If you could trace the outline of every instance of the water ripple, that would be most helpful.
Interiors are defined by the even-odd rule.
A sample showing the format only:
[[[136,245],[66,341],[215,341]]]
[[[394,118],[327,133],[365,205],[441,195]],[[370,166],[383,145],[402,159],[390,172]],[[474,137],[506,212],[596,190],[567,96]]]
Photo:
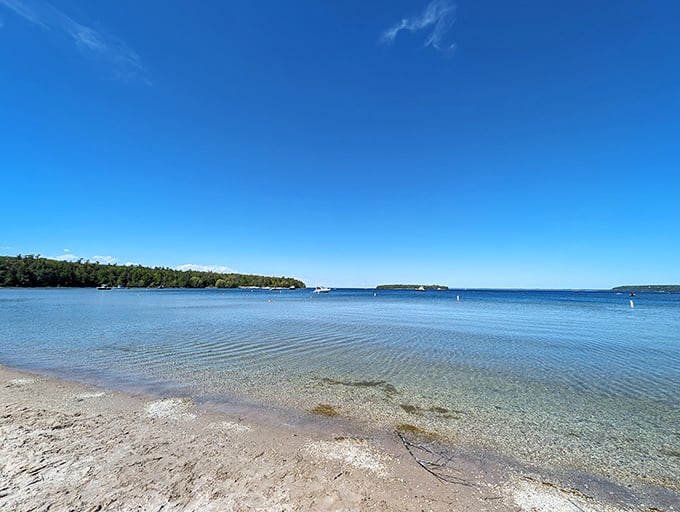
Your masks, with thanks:
[[[338,403],[341,409],[376,421],[417,423],[423,428],[504,450],[512,447],[513,455],[536,462],[552,460],[561,452],[559,462],[674,485],[669,473],[680,469],[660,457],[680,420],[680,296],[639,294],[635,310],[629,309],[626,298],[606,293],[457,291],[432,293],[336,291],[325,297],[310,297],[309,292],[221,291],[116,291],[107,295],[87,290],[0,290],[0,362],[135,387],[134,382],[171,389],[190,389],[198,395],[253,393],[271,400],[307,408],[320,403]],[[384,382],[390,392],[368,386],[329,386],[322,383]]]

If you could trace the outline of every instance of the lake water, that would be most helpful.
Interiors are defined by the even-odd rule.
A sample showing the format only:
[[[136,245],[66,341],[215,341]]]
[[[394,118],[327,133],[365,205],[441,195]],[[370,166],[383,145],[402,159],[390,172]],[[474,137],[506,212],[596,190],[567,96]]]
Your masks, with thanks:
[[[344,417],[381,428],[411,425],[453,443],[493,452],[533,467],[598,475],[626,486],[658,486],[674,493],[680,492],[680,294],[638,293],[631,309],[628,295],[607,292],[462,290],[417,292],[413,291],[337,290],[316,296],[309,290],[178,290],[0,289],[0,363],[121,389],[187,395],[198,401],[250,400],[307,411],[325,403]]]

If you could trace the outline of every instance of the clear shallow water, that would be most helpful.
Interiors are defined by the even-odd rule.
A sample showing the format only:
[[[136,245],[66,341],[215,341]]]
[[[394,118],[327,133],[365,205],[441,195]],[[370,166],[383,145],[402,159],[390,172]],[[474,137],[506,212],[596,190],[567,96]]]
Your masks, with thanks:
[[[432,432],[451,441],[490,450],[538,467],[590,472],[626,484],[654,484],[680,492],[680,294],[638,294],[631,310],[628,295],[603,292],[479,291],[420,292],[406,291],[334,290],[330,294],[314,295],[308,290],[118,290],[0,289],[0,363],[119,388],[191,395],[197,401],[246,397],[307,410],[321,404],[331,404],[341,415],[386,428],[407,424]]]

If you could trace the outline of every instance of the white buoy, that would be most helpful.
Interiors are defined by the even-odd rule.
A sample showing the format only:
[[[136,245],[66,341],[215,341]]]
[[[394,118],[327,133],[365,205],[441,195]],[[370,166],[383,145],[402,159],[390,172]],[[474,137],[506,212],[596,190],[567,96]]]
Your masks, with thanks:
[[[630,303],[630,308],[634,308],[634,303],[632,299],[628,302]]]
[[[460,296],[458,294],[456,297],[457,302],[458,301],[460,300]]]

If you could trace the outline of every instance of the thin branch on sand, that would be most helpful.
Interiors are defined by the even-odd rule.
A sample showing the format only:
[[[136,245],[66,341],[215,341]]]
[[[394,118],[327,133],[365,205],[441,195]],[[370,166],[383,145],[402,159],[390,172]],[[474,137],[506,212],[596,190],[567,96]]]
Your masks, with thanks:
[[[454,471],[458,471],[450,465],[454,455],[447,456],[440,452],[436,452],[425,445],[413,443],[406,439],[402,432],[397,431],[396,433],[407,451],[419,466],[442,482],[455,484],[470,487],[474,487],[471,483],[463,479],[451,475],[443,474],[443,470]],[[436,458],[433,460],[426,460],[417,456],[413,451],[421,451],[427,453]]]

